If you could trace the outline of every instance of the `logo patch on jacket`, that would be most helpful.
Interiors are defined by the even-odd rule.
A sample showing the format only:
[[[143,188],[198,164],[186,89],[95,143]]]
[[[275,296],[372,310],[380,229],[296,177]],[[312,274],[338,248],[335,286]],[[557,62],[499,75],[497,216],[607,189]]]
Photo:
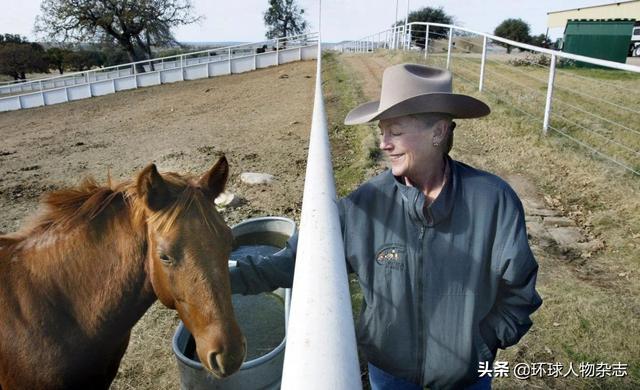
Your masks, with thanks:
[[[383,266],[387,269],[402,270],[404,269],[405,249],[404,247],[396,246],[388,246],[383,248],[377,253],[376,258],[376,263]]]

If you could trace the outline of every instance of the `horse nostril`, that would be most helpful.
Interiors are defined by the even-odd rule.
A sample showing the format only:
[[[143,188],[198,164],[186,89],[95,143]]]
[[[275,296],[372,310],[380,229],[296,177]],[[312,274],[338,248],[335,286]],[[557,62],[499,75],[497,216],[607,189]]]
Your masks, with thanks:
[[[210,352],[208,356],[208,361],[211,368],[214,372],[218,373],[223,376],[225,375],[224,368],[223,370],[223,365],[219,363],[220,356],[221,355],[214,352]]]
[[[218,354],[215,356],[215,360],[216,358],[218,368],[222,376],[227,376],[227,373],[225,369],[225,365],[223,361],[223,356],[222,354]]]

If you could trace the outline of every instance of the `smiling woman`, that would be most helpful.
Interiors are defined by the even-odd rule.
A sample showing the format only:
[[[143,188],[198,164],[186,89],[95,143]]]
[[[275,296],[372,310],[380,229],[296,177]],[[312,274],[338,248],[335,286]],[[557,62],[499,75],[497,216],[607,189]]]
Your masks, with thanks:
[[[430,204],[440,192],[446,178],[445,172],[447,167],[444,157],[450,149],[452,142],[454,123],[449,115],[436,113],[434,114],[418,114],[380,120],[378,125],[380,129],[380,149],[387,155],[393,175],[399,177],[404,177],[405,183],[423,189]]]

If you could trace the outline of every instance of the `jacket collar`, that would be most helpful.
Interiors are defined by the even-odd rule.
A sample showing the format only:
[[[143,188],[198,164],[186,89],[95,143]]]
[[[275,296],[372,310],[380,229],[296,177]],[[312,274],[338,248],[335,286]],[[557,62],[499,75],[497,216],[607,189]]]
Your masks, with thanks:
[[[426,199],[423,193],[415,187],[408,186],[404,184],[404,178],[393,176],[390,169],[388,174],[394,179],[393,181],[407,205],[407,209],[412,219],[427,226],[432,226],[436,225],[449,217],[453,208],[456,193],[459,186],[459,179],[455,161],[448,156],[446,156],[447,163],[449,167],[447,180],[442,190],[431,205],[424,207]]]

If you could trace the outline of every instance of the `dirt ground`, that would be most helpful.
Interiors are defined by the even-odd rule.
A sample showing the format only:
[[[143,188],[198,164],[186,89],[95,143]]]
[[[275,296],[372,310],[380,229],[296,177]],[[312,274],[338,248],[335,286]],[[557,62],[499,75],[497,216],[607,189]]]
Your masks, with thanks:
[[[81,178],[91,175],[104,182],[109,171],[115,180],[129,179],[150,162],[156,163],[160,171],[202,173],[214,164],[217,154],[225,153],[230,163],[231,173],[227,189],[241,199],[239,207],[224,211],[223,215],[230,226],[252,216],[281,215],[298,220],[301,201],[314,89],[315,61],[289,64],[248,73],[146,88],[47,107],[0,113],[0,232],[16,231],[24,218],[35,211],[39,197],[44,191],[77,184]],[[170,341],[178,321],[175,313],[156,303],[134,329],[130,345],[113,388],[175,389],[179,386]],[[249,186],[238,180],[241,172],[262,172],[274,175],[276,179],[272,185]]]

